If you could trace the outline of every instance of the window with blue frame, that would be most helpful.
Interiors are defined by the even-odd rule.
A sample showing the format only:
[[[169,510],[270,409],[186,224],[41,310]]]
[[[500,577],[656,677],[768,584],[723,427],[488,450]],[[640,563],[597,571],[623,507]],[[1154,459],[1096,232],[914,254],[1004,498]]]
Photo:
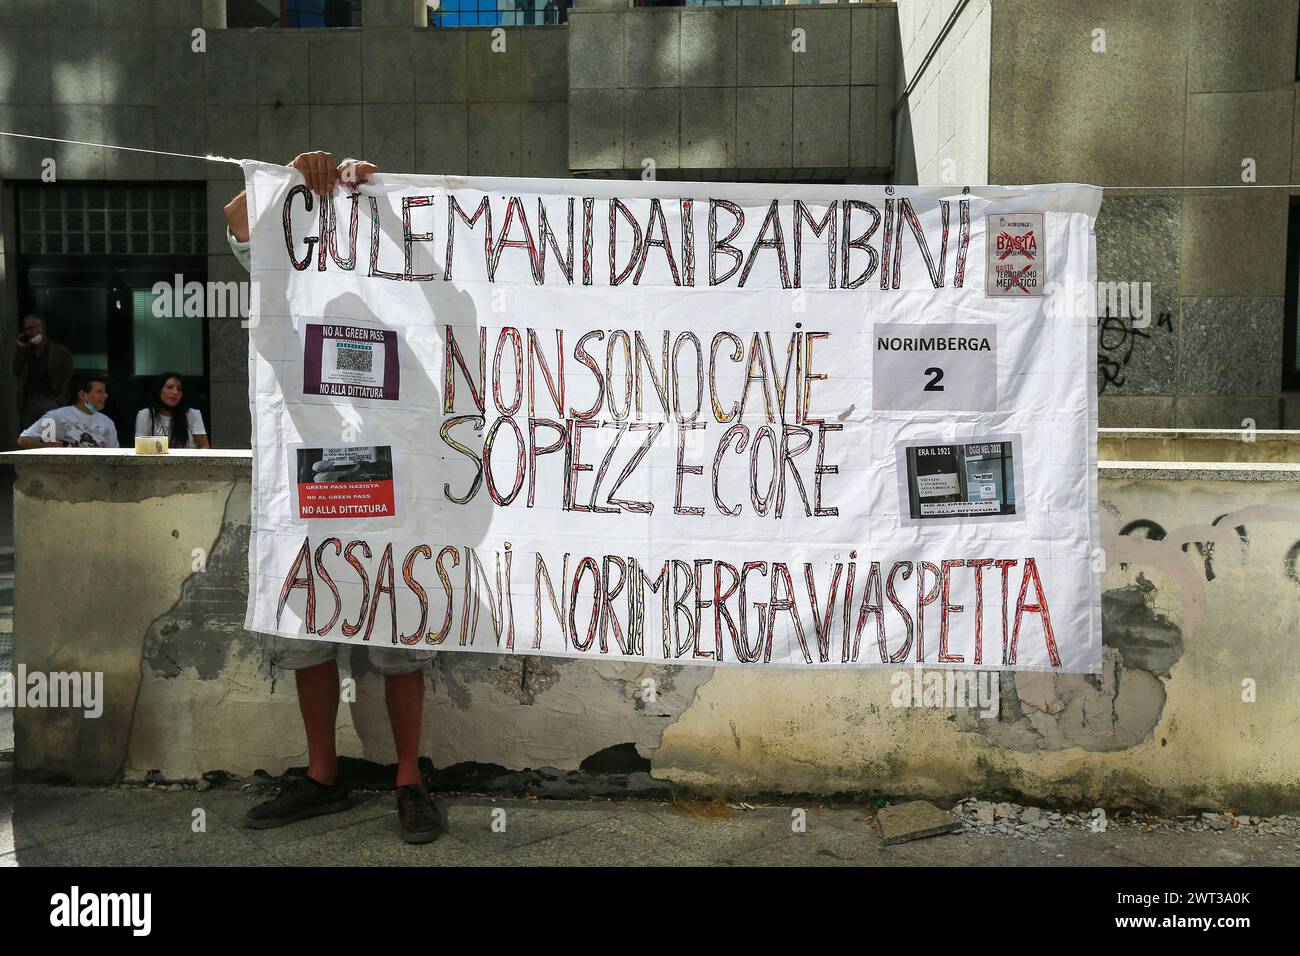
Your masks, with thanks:
[[[572,5],[573,0],[441,0],[436,10],[430,10],[429,21],[431,26],[449,28],[457,27],[555,25],[566,23],[568,10]]]

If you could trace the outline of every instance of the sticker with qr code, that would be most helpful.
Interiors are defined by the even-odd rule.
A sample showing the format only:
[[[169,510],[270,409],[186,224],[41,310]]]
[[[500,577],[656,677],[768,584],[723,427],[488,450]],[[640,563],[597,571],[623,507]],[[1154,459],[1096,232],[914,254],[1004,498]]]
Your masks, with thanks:
[[[368,327],[322,323],[306,325],[305,341],[303,394],[356,399],[375,399],[395,401],[399,396],[399,371],[397,337],[396,331]]]

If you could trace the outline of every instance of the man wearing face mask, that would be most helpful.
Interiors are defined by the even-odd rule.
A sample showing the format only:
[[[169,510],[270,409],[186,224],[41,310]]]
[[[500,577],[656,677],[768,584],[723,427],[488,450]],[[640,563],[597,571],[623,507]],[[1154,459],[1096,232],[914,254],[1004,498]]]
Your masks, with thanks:
[[[118,447],[118,438],[113,420],[102,413],[108,395],[105,380],[97,375],[80,376],[75,383],[76,397],[74,404],[54,409],[41,416],[19,435],[17,442],[20,448],[29,449],[48,447]]]
[[[17,339],[12,371],[17,381],[17,398],[19,421],[24,426],[31,424],[44,414],[62,405],[66,401],[73,372],[73,364],[70,350],[64,346],[50,341],[44,320],[35,315],[28,315],[22,321],[22,332]]]

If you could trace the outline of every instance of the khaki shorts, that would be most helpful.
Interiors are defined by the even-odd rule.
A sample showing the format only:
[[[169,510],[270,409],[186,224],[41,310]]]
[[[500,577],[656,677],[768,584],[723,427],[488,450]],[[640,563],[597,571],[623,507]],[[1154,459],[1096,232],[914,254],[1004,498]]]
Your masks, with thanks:
[[[295,671],[306,669],[336,659],[341,650],[357,646],[343,643],[290,638],[277,635],[267,635],[266,644],[271,663],[281,669]],[[393,676],[411,673],[420,669],[435,656],[436,651],[429,648],[374,645],[367,645],[371,666],[382,675]]]

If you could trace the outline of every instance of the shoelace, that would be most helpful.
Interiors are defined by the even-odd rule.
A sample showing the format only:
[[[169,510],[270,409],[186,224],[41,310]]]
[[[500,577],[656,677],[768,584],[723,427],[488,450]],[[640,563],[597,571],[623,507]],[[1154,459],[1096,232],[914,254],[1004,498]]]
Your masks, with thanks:
[[[433,822],[437,819],[436,811],[431,799],[426,799],[418,789],[412,787],[403,789],[401,795],[402,806],[409,818]]]
[[[305,790],[308,785],[306,778],[295,778],[282,787],[276,798],[276,802],[287,799],[291,799]]]

